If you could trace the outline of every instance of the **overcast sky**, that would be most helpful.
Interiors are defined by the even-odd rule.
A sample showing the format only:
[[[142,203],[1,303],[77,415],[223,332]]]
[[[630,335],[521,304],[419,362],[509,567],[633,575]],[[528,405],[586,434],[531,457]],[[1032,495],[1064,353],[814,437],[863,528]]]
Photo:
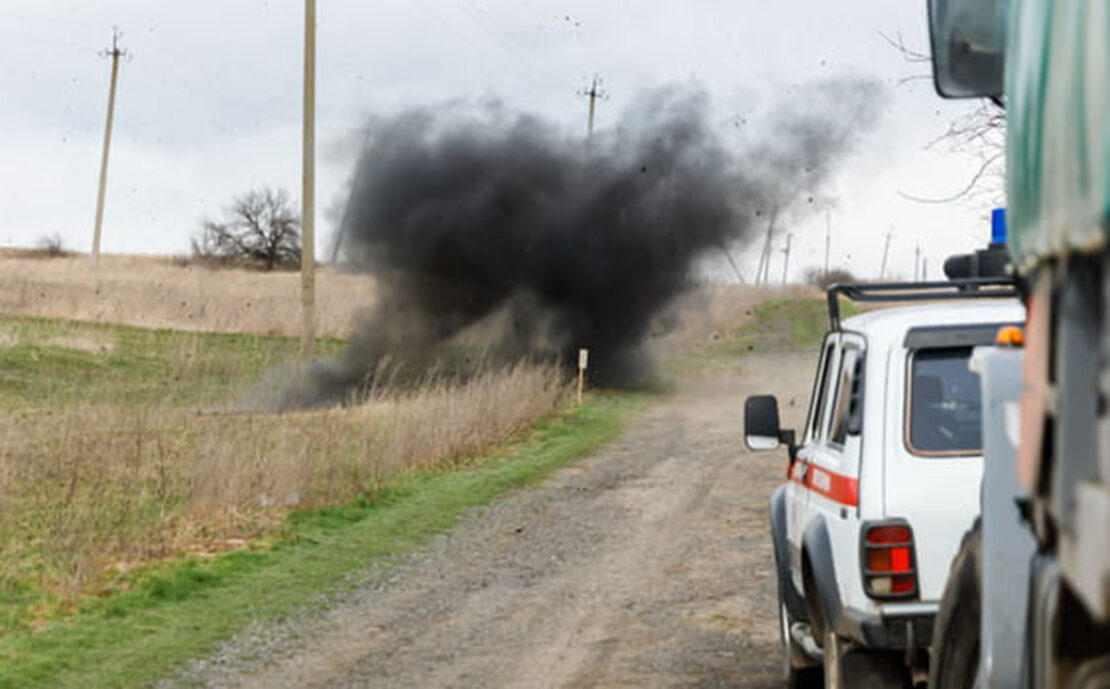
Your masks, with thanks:
[[[912,277],[915,245],[921,244],[934,276],[944,255],[982,245],[989,234],[984,203],[922,204],[901,196],[944,197],[961,188],[978,167],[976,159],[929,144],[973,104],[939,100],[926,76],[929,65],[907,63],[879,34],[899,35],[914,49],[927,47],[925,0],[668,0],[397,0],[393,2],[318,0],[317,226],[321,251],[329,247],[362,128],[371,116],[454,99],[495,98],[584,133],[587,103],[579,93],[597,73],[609,98],[598,105],[597,127],[611,126],[639,90],[671,83],[698,83],[709,92],[721,127],[743,126],[747,116],[821,78],[846,75],[881,80],[890,92],[880,122],[838,172],[827,192],[832,195],[833,261],[865,276],[877,276],[885,234],[893,231],[888,272]],[[91,243],[100,147],[108,92],[109,62],[97,54],[110,44],[113,25],[123,30],[122,44],[132,56],[121,68],[103,239],[104,251],[127,253],[185,253],[202,217],[216,215],[235,194],[263,184],[282,186],[299,197],[303,3],[298,0],[44,0],[36,3],[0,1],[0,246],[32,246],[42,236],[58,233],[68,248],[87,251]],[[793,226],[792,274],[823,262],[826,214],[819,213]],[[753,273],[757,250],[741,255],[741,268]]]

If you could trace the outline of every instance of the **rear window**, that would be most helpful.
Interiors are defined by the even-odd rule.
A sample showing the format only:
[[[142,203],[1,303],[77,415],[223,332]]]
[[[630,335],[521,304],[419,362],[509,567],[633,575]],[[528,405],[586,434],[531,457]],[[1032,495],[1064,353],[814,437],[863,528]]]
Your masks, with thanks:
[[[970,347],[922,349],[915,352],[911,360],[907,416],[907,445],[913,454],[933,456],[972,455],[981,453],[982,441],[982,418],[979,377],[969,369]]]

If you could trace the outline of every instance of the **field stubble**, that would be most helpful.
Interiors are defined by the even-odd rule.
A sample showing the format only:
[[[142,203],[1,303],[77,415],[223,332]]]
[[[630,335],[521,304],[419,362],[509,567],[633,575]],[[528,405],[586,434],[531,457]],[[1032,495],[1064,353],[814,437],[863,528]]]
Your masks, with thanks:
[[[112,586],[114,578],[135,564],[186,553],[204,554],[243,546],[245,541],[275,529],[289,509],[343,503],[383,487],[400,472],[460,465],[524,429],[557,407],[566,390],[560,373],[552,367],[523,366],[485,372],[461,387],[435,382],[411,392],[383,395],[369,403],[340,409],[279,415],[205,414],[182,408],[80,405],[19,411],[6,416],[0,427],[0,540],[0,576],[11,581],[34,580],[38,587],[65,599],[85,590]]]
[[[165,259],[106,257],[98,272],[99,293],[89,288],[92,268],[85,257],[39,260],[0,256],[0,348],[9,379],[0,381],[0,465],[0,594],[0,634],[78,604],[82,596],[129,587],[131,569],[186,554],[204,558],[223,550],[265,546],[265,536],[278,534],[290,509],[342,504],[373,493],[406,472],[456,467],[477,460],[569,402],[563,371],[546,364],[487,369],[464,384],[429,377],[424,385],[404,391],[380,390],[366,403],[334,409],[272,415],[200,412],[257,383],[262,373],[295,351],[294,341],[262,334],[291,334],[297,322],[296,276],[177,266]],[[652,347],[668,357],[726,340],[769,293],[742,287],[702,290],[680,304],[681,318],[653,334]],[[356,309],[372,298],[373,285],[367,278],[325,274],[320,294],[323,334],[346,336]],[[122,323],[175,330],[156,331],[71,321]]]
[[[0,313],[201,332],[228,332],[298,336],[299,272],[264,272],[239,268],[213,269],[182,258],[102,255],[98,267],[87,255],[69,255],[57,258],[28,258],[26,254],[0,249]],[[317,335],[324,337],[347,337],[360,307],[373,303],[376,282],[366,275],[344,274],[322,265],[317,273]]]

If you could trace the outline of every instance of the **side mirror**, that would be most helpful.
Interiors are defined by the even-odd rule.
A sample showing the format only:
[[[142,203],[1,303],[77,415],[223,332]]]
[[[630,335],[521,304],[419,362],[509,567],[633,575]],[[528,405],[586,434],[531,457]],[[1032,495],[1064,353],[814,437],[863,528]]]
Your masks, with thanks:
[[[928,0],[934,82],[937,91],[941,96],[950,98],[985,97],[1000,98],[1003,93],[1003,72],[1009,0]]]
[[[747,447],[752,450],[774,450],[780,445],[782,435],[776,398],[771,395],[756,395],[746,398],[744,409],[744,436]]]

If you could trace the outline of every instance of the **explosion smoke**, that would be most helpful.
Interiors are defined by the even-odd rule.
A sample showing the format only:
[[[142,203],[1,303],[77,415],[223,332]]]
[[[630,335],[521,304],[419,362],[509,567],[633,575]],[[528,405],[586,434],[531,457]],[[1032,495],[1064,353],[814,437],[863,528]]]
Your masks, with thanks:
[[[476,110],[456,106],[416,109],[378,123],[356,166],[344,215],[344,253],[357,267],[372,272],[378,279],[377,300],[340,361],[319,364],[287,394],[280,406],[332,403],[377,382],[387,364],[419,371],[435,361],[441,345],[471,325],[500,313],[504,327],[490,357],[512,361],[524,356],[565,356],[582,346],[591,350],[591,375],[598,384],[627,387],[647,381],[653,373],[642,344],[655,318],[692,284],[698,260],[706,253],[748,239],[764,228],[760,214],[775,208],[782,219],[818,190],[861,132],[875,118],[880,91],[872,82],[842,80],[817,84],[772,113],[769,128],[748,145],[728,147],[708,119],[708,98],[701,91],[671,88],[642,95],[614,131],[597,135],[588,143],[567,136],[535,116],[510,114],[496,105]]]

